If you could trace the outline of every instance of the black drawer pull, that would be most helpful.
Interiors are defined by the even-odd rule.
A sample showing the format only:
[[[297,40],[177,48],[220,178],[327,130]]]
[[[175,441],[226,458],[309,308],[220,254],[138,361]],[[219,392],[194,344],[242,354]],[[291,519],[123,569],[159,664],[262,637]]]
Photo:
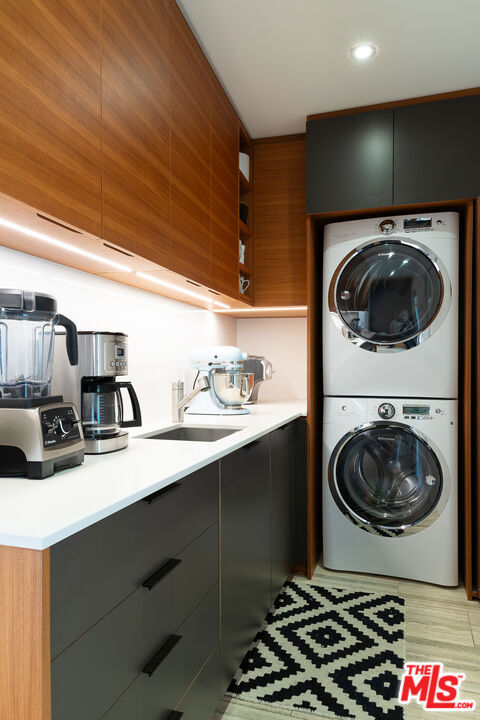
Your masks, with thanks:
[[[173,711],[167,716],[166,720],[181,720],[179,719],[183,717],[183,712],[177,711]]]
[[[155,502],[166,495],[176,490],[180,489],[182,485],[179,481],[166,487],[161,489],[154,493],[144,498],[143,497],[143,501],[149,504],[151,504]]]
[[[281,430],[286,430],[289,426],[290,428],[291,422],[288,422],[288,423],[284,425],[279,428]]]
[[[260,444],[260,440],[258,439],[251,442],[244,446],[244,449],[248,450],[257,445]]]
[[[151,676],[162,662],[181,639],[181,636],[175,635],[170,635],[157,653],[155,655],[146,665],[142,671],[146,675]]]
[[[153,589],[157,583],[171,571],[179,564],[181,563],[181,559],[172,558],[166,562],[156,571],[148,578],[142,583],[142,587],[148,588],[149,591]]]

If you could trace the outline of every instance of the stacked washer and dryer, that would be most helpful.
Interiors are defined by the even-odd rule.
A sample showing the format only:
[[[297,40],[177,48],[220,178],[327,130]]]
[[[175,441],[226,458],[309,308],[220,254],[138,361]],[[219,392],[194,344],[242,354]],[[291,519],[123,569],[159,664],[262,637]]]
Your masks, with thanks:
[[[324,395],[323,454],[323,529],[324,565],[331,569],[388,575],[453,586],[458,582],[457,460],[459,213],[448,212],[425,215],[407,215],[333,223],[325,227],[323,269],[323,351]]]

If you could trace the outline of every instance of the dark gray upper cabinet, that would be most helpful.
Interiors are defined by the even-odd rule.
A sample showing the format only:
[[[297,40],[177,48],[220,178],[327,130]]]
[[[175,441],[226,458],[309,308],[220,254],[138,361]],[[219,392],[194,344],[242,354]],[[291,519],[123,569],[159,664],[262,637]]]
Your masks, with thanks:
[[[392,205],[393,201],[392,179],[393,175],[393,110],[381,110],[312,120],[307,123],[306,138],[306,213],[327,212],[379,207]]]
[[[394,119],[394,204],[404,204],[470,198],[480,195],[480,95],[405,106],[396,109]]]

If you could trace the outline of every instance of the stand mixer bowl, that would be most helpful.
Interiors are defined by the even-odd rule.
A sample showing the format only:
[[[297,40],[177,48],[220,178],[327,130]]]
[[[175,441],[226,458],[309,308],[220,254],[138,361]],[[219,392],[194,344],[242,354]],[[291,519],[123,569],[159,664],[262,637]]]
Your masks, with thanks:
[[[254,387],[254,373],[219,371],[213,370],[211,373],[211,385],[214,393],[218,401],[227,408],[238,408],[249,399]]]

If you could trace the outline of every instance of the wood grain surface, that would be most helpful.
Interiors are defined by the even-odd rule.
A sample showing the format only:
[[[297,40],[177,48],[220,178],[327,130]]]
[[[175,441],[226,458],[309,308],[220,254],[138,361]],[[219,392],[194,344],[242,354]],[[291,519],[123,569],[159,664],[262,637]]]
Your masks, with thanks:
[[[101,233],[101,96],[100,47],[100,0],[38,0],[34,2],[3,0],[0,5],[0,191],[96,235]]]
[[[210,68],[196,40],[176,4],[171,2],[170,66],[171,72],[171,269],[209,287],[211,279],[211,121],[211,93],[209,79]]]
[[[237,268],[239,236],[238,231],[239,220],[238,215],[238,119],[229,100],[219,82],[212,72],[211,77],[212,102],[211,107],[211,177],[212,245],[211,288],[235,297],[238,289]]]
[[[0,546],[0,717],[4,720],[51,720],[50,665],[50,557],[49,550],[40,551]]]
[[[168,268],[170,262],[170,77],[169,54],[169,0],[102,0],[102,106],[103,138],[103,238]]]
[[[254,223],[255,253],[254,267],[255,279],[255,305],[306,305],[306,240],[305,217],[305,138],[295,138],[275,143],[254,143]]]

